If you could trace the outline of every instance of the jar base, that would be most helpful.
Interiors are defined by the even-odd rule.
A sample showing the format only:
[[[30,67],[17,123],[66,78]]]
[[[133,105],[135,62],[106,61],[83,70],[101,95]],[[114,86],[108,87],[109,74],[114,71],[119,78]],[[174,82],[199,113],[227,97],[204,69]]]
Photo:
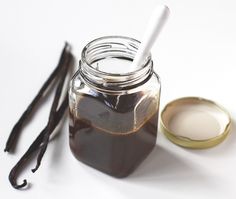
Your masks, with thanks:
[[[90,167],[110,176],[116,178],[121,178],[119,179],[125,178],[132,174],[145,160],[153,150],[155,146],[154,144],[151,149],[148,151],[147,152],[145,156],[142,156],[142,158],[134,164],[133,165],[132,167],[128,168],[124,169],[126,170],[114,171],[108,170],[97,166],[97,165],[92,164],[90,161],[86,161],[86,160],[79,157],[74,153],[72,149],[71,150],[72,153],[77,160],[85,164]]]

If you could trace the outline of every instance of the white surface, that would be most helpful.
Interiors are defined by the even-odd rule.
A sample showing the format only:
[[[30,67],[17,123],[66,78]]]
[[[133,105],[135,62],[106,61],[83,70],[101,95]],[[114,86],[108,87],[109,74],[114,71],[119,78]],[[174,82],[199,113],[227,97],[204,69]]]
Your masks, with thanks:
[[[135,56],[131,68],[134,70],[142,65],[144,61],[149,54],[153,45],[154,45],[156,40],[160,33],[168,18],[170,12],[168,7],[165,5],[158,5],[154,10],[152,14],[149,19],[147,27],[145,27],[145,31],[142,37],[141,42],[141,43]]]
[[[235,57],[236,49],[236,2],[232,0],[200,0],[196,1],[184,0],[159,1],[155,0],[144,1],[128,0],[101,0],[97,1],[85,0],[50,1],[46,0],[37,1],[13,0],[6,1],[0,0],[0,85],[1,97],[0,108],[1,112],[0,155],[1,166],[0,177],[0,186],[1,198],[15,198],[19,199],[40,198],[111,198],[162,198],[191,199],[195,198],[234,199],[236,195],[236,174],[235,170],[236,160],[236,133],[234,129],[224,143],[214,148],[207,150],[187,150],[170,143],[160,132],[156,148],[143,164],[129,177],[125,179],[115,179],[94,170],[77,161],[70,152],[68,145],[68,124],[65,124],[59,136],[51,142],[39,170],[34,174],[30,173],[30,168],[20,176],[20,182],[25,178],[33,184],[30,190],[18,191],[12,188],[8,181],[8,174],[10,170],[42,128],[48,117],[49,101],[23,133],[15,155],[9,155],[3,152],[5,142],[12,127],[36,93],[56,64],[65,39],[74,45],[74,54],[79,58],[81,49],[86,43],[95,38],[106,35],[125,35],[140,39],[142,35],[150,13],[157,2],[163,3],[169,6],[171,10],[171,16],[164,30],[158,39],[158,45],[153,48],[152,53],[156,69],[162,80],[162,89],[161,108],[169,101],[180,96],[200,96],[214,100],[227,108],[234,119],[236,115],[235,72],[236,61]]]

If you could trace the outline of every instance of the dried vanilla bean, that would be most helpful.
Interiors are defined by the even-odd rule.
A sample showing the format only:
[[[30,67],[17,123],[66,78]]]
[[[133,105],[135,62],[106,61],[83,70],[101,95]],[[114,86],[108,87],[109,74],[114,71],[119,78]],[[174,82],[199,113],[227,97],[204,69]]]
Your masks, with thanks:
[[[11,184],[14,188],[19,189],[24,187],[27,185],[27,181],[28,180],[24,179],[23,183],[18,185],[16,181],[18,176],[20,172],[23,168],[29,161],[32,156],[36,151],[40,149],[40,146],[43,140],[46,130],[47,126],[41,131],[41,132],[38,136],[30,146],[26,152],[12,169],[10,172],[9,176],[9,180]],[[63,116],[65,111],[68,107],[68,96],[66,96],[59,109],[57,112],[55,121],[53,125],[53,131],[55,128],[59,123]],[[53,132],[52,130],[51,133]]]
[[[59,63],[57,67],[48,79],[44,84],[35,98],[27,109],[23,114],[13,129],[7,142],[5,151],[9,151],[13,148],[14,144],[17,140],[17,137],[20,131],[17,130],[17,125],[20,129],[23,124],[42,97],[47,89],[54,80],[57,85],[54,98],[51,109],[48,122],[46,126],[40,133],[22,157],[12,169],[9,175],[9,180],[13,187],[17,189],[23,188],[27,185],[27,181],[25,179],[22,184],[17,185],[17,178],[20,172],[38,150],[39,152],[37,156],[37,162],[36,167],[31,172],[35,172],[38,168],[41,162],[43,156],[46,150],[49,140],[50,136],[53,132],[56,127],[60,122],[66,109],[68,108],[68,95],[66,95],[59,107],[59,102],[62,97],[63,93],[62,92],[65,87],[69,82],[65,80],[74,63],[74,58],[70,51],[70,46],[66,43],[62,53],[60,59]]]
[[[35,108],[44,95],[50,85],[55,81],[56,77],[62,68],[65,62],[68,45],[68,43],[65,43],[65,45],[61,54],[61,56],[59,62],[57,66],[46,81],[41,88],[38,93],[27,108],[22,115],[18,121],[14,126],[12,130],[6,143],[6,145],[4,151],[7,152],[13,151],[16,146],[17,142],[19,136],[21,131],[24,124],[32,113]]]
[[[47,147],[49,140],[50,134],[53,129],[54,124],[56,115],[56,111],[62,94],[63,87],[69,67],[68,66],[73,63],[71,63],[73,59],[72,55],[70,54],[69,54],[66,61],[68,61],[67,62],[63,68],[61,73],[60,73],[58,86],[57,86],[56,90],[55,95],[51,109],[47,126],[43,141],[39,154],[38,154],[36,167],[32,170],[34,172],[39,168],[42,158],[47,148]]]

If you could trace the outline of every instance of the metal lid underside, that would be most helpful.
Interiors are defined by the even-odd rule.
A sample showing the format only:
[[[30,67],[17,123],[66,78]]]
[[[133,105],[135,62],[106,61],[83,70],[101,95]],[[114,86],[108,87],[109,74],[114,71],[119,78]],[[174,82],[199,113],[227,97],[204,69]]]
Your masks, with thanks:
[[[222,107],[214,102],[213,101],[197,97],[184,97],[172,101],[165,106],[161,114],[161,128],[166,137],[174,143],[183,147],[199,149],[208,148],[216,145],[220,143],[225,139],[228,134],[230,130],[231,124],[231,119],[229,113]]]

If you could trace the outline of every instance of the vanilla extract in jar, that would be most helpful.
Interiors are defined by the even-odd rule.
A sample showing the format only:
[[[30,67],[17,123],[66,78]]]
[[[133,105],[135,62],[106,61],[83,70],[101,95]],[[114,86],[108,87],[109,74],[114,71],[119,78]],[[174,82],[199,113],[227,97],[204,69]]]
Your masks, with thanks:
[[[69,105],[70,113],[69,136],[70,147],[72,152],[77,159],[86,164],[103,172],[116,177],[124,177],[133,172],[144,159],[145,159],[155,146],[158,128],[158,119],[160,92],[160,85],[159,78],[153,70],[153,63],[150,55],[146,58],[141,66],[133,71],[131,68],[131,63],[138,48],[139,42],[131,38],[116,36],[110,36],[97,39],[89,43],[83,50],[79,69],[71,80],[71,85],[69,91]]]

